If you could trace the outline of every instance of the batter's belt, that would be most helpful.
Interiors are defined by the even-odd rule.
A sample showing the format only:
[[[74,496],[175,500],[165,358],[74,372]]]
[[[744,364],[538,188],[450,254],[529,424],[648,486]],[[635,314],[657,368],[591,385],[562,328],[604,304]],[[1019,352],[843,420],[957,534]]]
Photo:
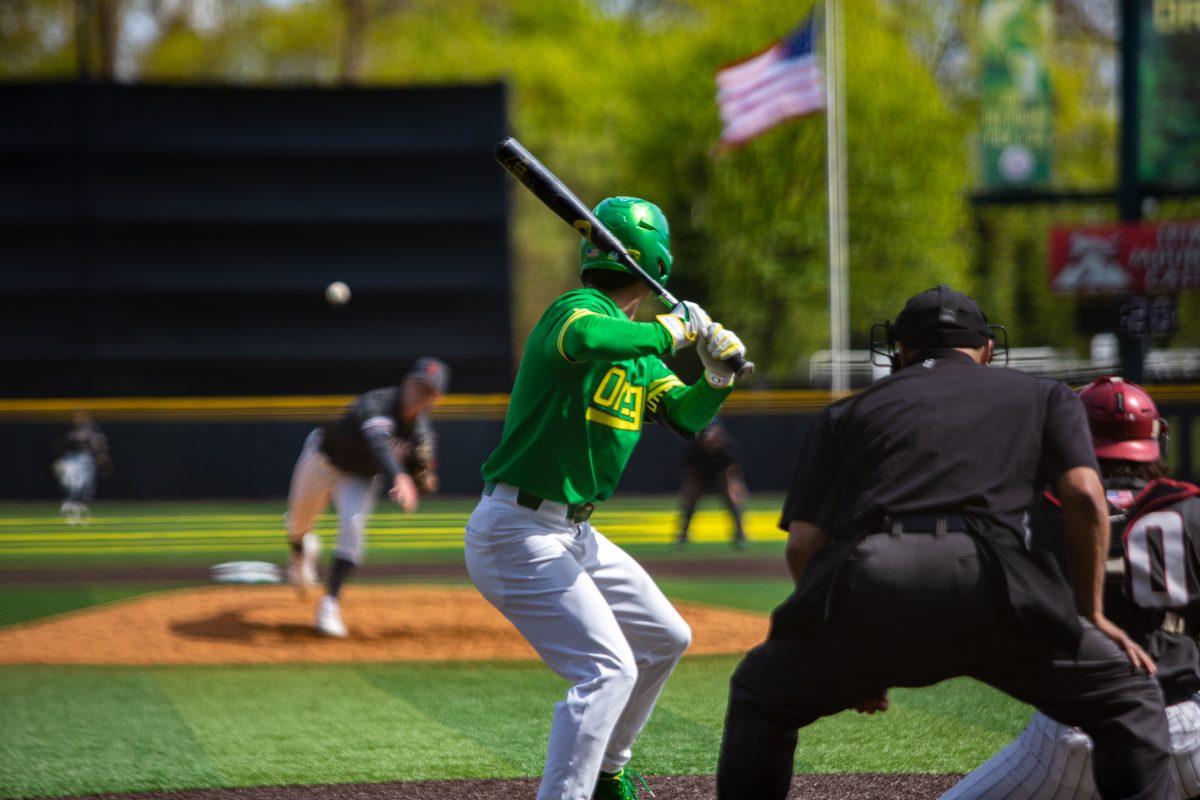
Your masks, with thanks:
[[[594,503],[570,504],[552,503],[566,509],[565,520],[577,524],[587,521],[596,507]],[[545,504],[549,502],[526,490],[518,487],[510,487],[516,489],[515,504],[537,512]],[[484,494],[490,496],[495,492],[498,484],[491,482],[484,482]]]

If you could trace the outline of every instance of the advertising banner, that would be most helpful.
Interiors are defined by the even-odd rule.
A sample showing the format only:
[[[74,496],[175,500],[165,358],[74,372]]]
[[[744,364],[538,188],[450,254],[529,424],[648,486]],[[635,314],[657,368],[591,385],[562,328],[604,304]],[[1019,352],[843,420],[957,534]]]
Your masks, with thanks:
[[[1058,227],[1051,229],[1049,237],[1049,286],[1055,292],[1067,294],[1124,294],[1169,293],[1200,290],[1200,220],[1157,223]]]
[[[980,137],[983,185],[988,189],[1003,189],[1047,184],[1051,178],[1051,146],[1053,130],[1053,114],[1047,65],[1053,36],[1053,8],[1050,0],[983,0],[980,7],[980,82],[981,124]]]
[[[1200,3],[1195,0],[1153,0],[1141,3],[1139,83],[1139,179],[1145,183],[1172,188],[1189,188],[1200,185],[1200,75]]]

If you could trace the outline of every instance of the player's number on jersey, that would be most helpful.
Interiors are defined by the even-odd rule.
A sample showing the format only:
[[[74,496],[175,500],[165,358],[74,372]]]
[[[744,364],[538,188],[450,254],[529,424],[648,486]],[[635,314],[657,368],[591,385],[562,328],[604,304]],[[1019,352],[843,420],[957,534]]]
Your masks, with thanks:
[[[1125,534],[1125,549],[1129,572],[1129,587],[1132,598],[1139,606],[1151,608],[1168,608],[1186,605],[1188,601],[1187,570],[1187,556],[1182,515],[1175,511],[1161,511],[1148,514],[1138,520]]]

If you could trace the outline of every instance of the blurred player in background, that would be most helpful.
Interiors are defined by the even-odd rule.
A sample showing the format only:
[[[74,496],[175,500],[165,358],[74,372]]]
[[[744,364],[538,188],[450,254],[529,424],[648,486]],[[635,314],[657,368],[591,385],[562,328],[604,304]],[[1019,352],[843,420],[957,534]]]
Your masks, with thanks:
[[[1106,492],[1112,531],[1104,587],[1105,614],[1151,655],[1158,667],[1156,677],[1164,695],[1172,748],[1172,774],[1184,798],[1200,798],[1200,656],[1195,639],[1200,623],[1200,487],[1167,479],[1159,445],[1166,428],[1152,399],[1141,387],[1114,377],[1100,377],[1081,391]],[[1091,800],[1098,797],[1092,771],[1092,740],[1077,728],[1066,726],[1038,712],[1016,740],[957,784],[942,800]],[[1031,524],[1034,546],[1050,549],[1065,563],[1062,533],[1062,516],[1057,499],[1048,493],[1035,511]]]
[[[427,357],[417,361],[400,386],[371,390],[357,397],[339,418],[310,432],[291,478],[286,523],[292,561],[288,569],[289,580],[303,592],[318,582],[316,565],[321,543],[311,527],[332,500],[338,515],[338,539],[328,576],[326,594],[318,601],[315,626],[319,633],[335,637],[347,636],[338,598],[342,586],[363,557],[366,518],[373,508],[382,477],[387,483],[389,497],[410,514],[418,508],[419,494],[437,491],[434,433],[426,415],[448,389],[450,372],[445,362]]]
[[[98,471],[110,474],[112,466],[106,437],[86,411],[76,411],[73,417],[73,428],[58,442],[53,469],[65,495],[60,511],[67,524],[86,524],[89,512],[88,505],[94,499]]]
[[[612,254],[601,252],[584,238],[579,256],[583,288],[564,294],[552,303],[529,335],[505,419],[501,440],[482,468],[485,490],[466,527],[466,562],[471,579],[486,599],[508,618],[554,672],[572,684],[554,711],[538,800],[634,800],[641,780],[626,768],[632,748],[670,674],[690,642],[690,628],[641,566],[588,523],[593,508],[612,494],[646,423],[654,422],[689,438],[710,424],[732,388],[733,372],[721,359],[746,352],[739,338],[714,322],[695,303],[682,303],[648,323],[632,319],[651,291]],[[617,197],[602,201],[594,212],[648,271],[665,284],[672,270],[667,219],[656,205],[637,198]],[[704,376],[687,386],[661,360],[694,344],[704,366]]]
[[[700,498],[707,493],[718,494],[728,507],[734,526],[734,545],[740,549],[747,545],[742,519],[743,506],[748,494],[742,471],[738,449],[735,442],[719,421],[714,421],[688,445],[683,460],[684,478],[680,493],[681,509],[681,521],[676,543],[681,547],[688,543],[688,531]]]

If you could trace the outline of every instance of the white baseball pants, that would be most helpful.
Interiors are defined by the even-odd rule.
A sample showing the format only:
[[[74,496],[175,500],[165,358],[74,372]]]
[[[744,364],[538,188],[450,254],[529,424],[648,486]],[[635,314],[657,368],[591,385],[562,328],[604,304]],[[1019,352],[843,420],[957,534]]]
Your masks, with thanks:
[[[95,456],[90,452],[75,452],[63,456],[54,463],[54,469],[68,501],[85,503],[90,503],[95,494],[97,466]]]
[[[588,523],[569,523],[564,505],[544,501],[536,512],[516,504],[516,488],[501,484],[480,500],[466,527],[466,563],[471,579],[487,600],[506,616],[554,672],[573,684],[554,710],[543,777],[537,800],[589,800],[601,769],[614,772],[629,762],[632,744],[644,726],[665,683],[692,638],[689,627],[640,565]]]
[[[332,499],[338,515],[338,538],[334,556],[357,565],[361,562],[365,547],[365,525],[378,493],[379,477],[369,478],[338,470],[320,450],[323,435],[321,429],[315,429],[308,436],[293,472],[288,498],[288,509],[285,519],[289,540],[295,542],[312,529],[318,516],[326,509]]]
[[[1101,800],[1095,788],[1092,770],[1092,741],[1083,731],[1059,723],[1038,712],[1017,739],[967,776],[943,796],[940,800]],[[1166,708],[1173,759],[1172,773],[1183,799],[1200,798],[1200,693],[1189,699]]]

